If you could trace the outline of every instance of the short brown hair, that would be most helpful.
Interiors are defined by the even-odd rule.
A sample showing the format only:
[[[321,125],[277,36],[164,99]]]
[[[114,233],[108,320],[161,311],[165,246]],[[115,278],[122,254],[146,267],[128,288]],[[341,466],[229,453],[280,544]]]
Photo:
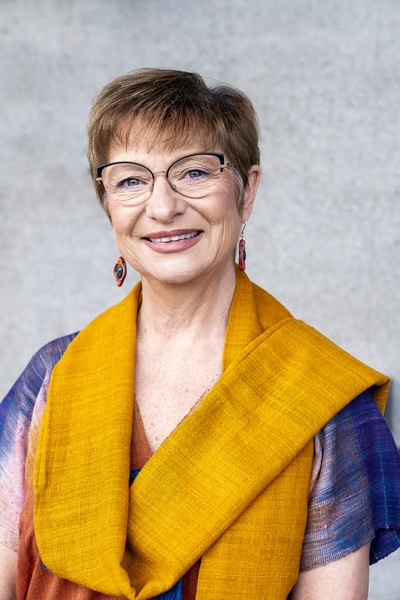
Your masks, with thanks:
[[[144,68],[116,78],[103,88],[95,99],[89,115],[88,128],[88,155],[92,179],[96,178],[98,166],[107,162],[110,148],[115,143],[124,145],[145,140],[149,147],[160,143],[163,149],[175,149],[177,144],[188,145],[194,141],[204,143],[204,151],[222,150],[234,164],[242,181],[242,185],[246,186],[250,167],[261,162],[258,143],[259,129],[257,116],[250,100],[243,92],[230,86],[217,84],[208,86],[199,74],[185,71],[149,68]],[[106,199],[102,190],[96,186],[100,202],[106,209]]]

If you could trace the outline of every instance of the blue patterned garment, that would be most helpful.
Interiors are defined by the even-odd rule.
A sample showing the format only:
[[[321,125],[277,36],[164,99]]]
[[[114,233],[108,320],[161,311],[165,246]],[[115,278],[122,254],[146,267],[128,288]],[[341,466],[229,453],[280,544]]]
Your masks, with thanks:
[[[346,556],[350,547],[354,551],[371,541],[370,564],[375,563],[400,547],[400,456],[386,423],[369,392],[365,392],[355,399],[328,423],[315,438],[315,454],[309,504],[309,512],[300,570],[309,570]]]

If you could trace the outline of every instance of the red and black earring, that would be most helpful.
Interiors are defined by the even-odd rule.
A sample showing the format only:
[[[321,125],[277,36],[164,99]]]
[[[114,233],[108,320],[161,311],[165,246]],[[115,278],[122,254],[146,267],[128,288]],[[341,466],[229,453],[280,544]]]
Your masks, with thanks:
[[[243,271],[245,271],[246,267],[246,243],[244,237],[244,231],[246,227],[246,222],[245,220],[241,233],[241,238],[239,242],[239,269]]]
[[[123,257],[121,256],[120,256],[117,261],[114,267],[114,276],[116,280],[116,284],[119,288],[120,287],[122,286],[127,274],[127,270],[126,263]]]

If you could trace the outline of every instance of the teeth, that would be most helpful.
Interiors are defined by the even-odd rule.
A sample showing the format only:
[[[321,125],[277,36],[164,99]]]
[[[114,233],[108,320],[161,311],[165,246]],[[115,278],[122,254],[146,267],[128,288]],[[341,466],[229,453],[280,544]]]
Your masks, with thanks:
[[[188,239],[195,237],[198,233],[198,231],[183,235],[166,237],[158,238],[149,238],[150,241],[156,243],[165,243],[173,241],[177,241],[181,240]]]

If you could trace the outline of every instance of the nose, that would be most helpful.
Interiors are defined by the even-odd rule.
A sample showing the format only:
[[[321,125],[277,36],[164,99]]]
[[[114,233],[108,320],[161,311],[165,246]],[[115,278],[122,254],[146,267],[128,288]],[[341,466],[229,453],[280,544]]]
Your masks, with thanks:
[[[172,188],[167,179],[166,174],[160,172],[155,174],[152,193],[146,204],[146,212],[149,217],[155,219],[160,222],[169,223],[173,221],[175,217],[183,213],[186,209],[186,203],[184,198]]]

